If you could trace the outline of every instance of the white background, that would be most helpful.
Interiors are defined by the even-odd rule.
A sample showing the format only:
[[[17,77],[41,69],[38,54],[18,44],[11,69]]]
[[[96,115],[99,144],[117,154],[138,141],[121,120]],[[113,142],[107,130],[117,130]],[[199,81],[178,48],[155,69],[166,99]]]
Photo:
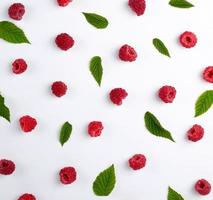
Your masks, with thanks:
[[[171,186],[189,200],[196,200],[201,199],[212,200],[213,192],[204,198],[196,193],[193,188],[195,182],[203,177],[213,184],[213,128],[212,123],[213,109],[199,118],[194,118],[194,104],[197,98],[204,90],[212,89],[212,85],[202,80],[201,73],[206,66],[213,65],[213,11],[213,0],[207,0],[198,1],[190,0],[196,6],[191,9],[180,9],[169,6],[167,0],[148,0],[145,15],[138,17],[127,7],[127,0],[76,0],[65,8],[58,7],[54,0],[22,0],[26,7],[26,14],[21,22],[14,22],[24,30],[32,45],[15,45],[0,41],[0,90],[11,112],[11,124],[0,118],[0,158],[12,159],[17,165],[15,173],[10,176],[0,176],[0,200],[16,200],[18,196],[26,192],[34,194],[38,200],[66,200],[70,199],[85,200],[96,200],[100,199],[117,200],[165,200],[167,196],[167,187]],[[92,190],[92,183],[99,172],[111,165],[113,162],[116,168],[117,184],[110,196],[104,198],[95,196]],[[164,127],[171,131],[176,143],[152,135],[145,129],[143,117],[146,111],[150,111],[156,115]],[[96,55],[102,56],[104,73],[101,89],[90,74],[88,67],[89,60]],[[110,23],[107,29],[98,30],[87,23],[81,12],[95,12],[107,17]],[[130,63],[121,62],[117,57],[117,52],[120,46],[126,43],[135,47],[138,53],[138,58],[136,62]],[[58,179],[58,171],[65,166],[73,166],[77,169],[78,175],[77,181],[70,185],[61,185]],[[166,84],[176,86],[177,96],[173,104],[164,104],[158,98],[156,93],[160,87]],[[59,50],[54,43],[55,36],[62,32],[68,32],[75,40],[75,46],[67,52]],[[186,30],[195,32],[199,41],[194,49],[185,49],[179,45],[177,39],[180,34]],[[18,122],[19,118],[27,113],[38,120],[38,127],[31,134],[24,134],[20,129]],[[108,99],[108,92],[115,87],[124,87],[129,94],[121,107],[114,106]],[[205,127],[205,135],[203,139],[196,143],[189,142],[186,138],[186,132],[195,122]],[[145,168],[139,171],[133,171],[128,166],[127,161],[135,153],[145,154],[147,158],[147,164]],[[71,139],[62,148],[58,140],[60,127],[66,120],[73,124],[73,131]],[[66,82],[69,88],[67,95],[59,99],[53,96],[50,91],[51,82],[58,80]],[[88,122],[98,120],[103,122],[105,128],[101,137],[97,138],[90,138],[86,130]],[[25,74],[15,76],[11,71],[11,63],[17,58],[24,58],[28,63],[29,67]],[[170,50],[171,59],[159,54],[152,45],[152,40],[155,36],[162,39]],[[15,1],[9,0],[0,0],[0,20],[10,20],[7,15],[7,9]]]

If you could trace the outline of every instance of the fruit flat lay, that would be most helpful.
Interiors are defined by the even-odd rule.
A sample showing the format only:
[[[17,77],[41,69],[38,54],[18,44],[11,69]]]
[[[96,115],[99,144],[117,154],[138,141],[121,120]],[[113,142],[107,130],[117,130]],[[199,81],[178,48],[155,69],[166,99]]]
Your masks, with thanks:
[[[190,0],[170,0],[166,1],[130,0],[103,1],[93,0],[88,1],[70,0],[27,1],[1,0],[0,5],[0,45],[1,49],[0,60],[1,64],[0,81],[0,200],[43,200],[74,199],[83,200],[87,199],[130,200],[178,200],[197,199],[213,200],[212,186],[213,182],[213,153],[212,149],[213,139],[213,86],[213,31],[211,19],[213,18],[213,2],[209,0],[200,1]]]

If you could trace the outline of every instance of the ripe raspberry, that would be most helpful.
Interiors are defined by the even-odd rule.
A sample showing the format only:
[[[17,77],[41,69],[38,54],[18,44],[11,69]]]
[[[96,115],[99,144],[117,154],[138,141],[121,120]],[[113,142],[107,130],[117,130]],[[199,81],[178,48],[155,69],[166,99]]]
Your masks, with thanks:
[[[100,136],[102,131],[104,127],[103,128],[102,122],[98,121],[92,121],[94,122],[90,122],[88,126],[88,134],[92,137],[96,137]]]
[[[144,155],[140,154],[135,154],[134,156],[129,159],[129,166],[134,170],[138,170],[144,167],[145,167],[146,163],[146,157]]]
[[[199,125],[195,124],[192,128],[188,130],[187,135],[188,139],[194,142],[196,142],[203,138],[204,133],[204,129]]]
[[[22,130],[25,132],[30,132],[36,127],[37,123],[36,119],[35,119],[30,116],[26,115],[26,116],[21,117],[19,120],[20,125]]]
[[[176,91],[174,87],[170,86],[164,86],[160,88],[158,95],[162,101],[164,101],[166,103],[172,103],[175,98],[176,94]]]
[[[202,195],[206,195],[210,193],[211,191],[211,187],[210,183],[206,180],[205,179],[201,179],[197,181],[195,185],[195,189],[198,193]]]
[[[36,200],[35,196],[31,194],[26,193],[24,194],[17,199],[19,200]]]
[[[67,91],[67,86],[64,82],[60,81],[57,81],[53,83],[51,87],[52,92],[55,96],[60,97],[65,95]]]
[[[129,5],[132,10],[138,15],[136,16],[140,16],[144,14],[146,8],[146,4],[145,0],[129,0]]]
[[[185,31],[187,32],[182,33],[179,38],[179,40],[182,46],[186,48],[191,48],[195,46],[197,42],[197,38],[195,34],[191,32]]]
[[[203,79],[211,83],[213,83],[213,66],[208,66],[210,67],[206,67],[203,73]]]
[[[72,0],[57,0],[59,6],[64,7],[68,5]]]
[[[71,48],[74,44],[74,41],[72,37],[66,33],[62,33],[58,35],[55,40],[56,45],[61,49],[65,51],[66,51]]]
[[[15,170],[15,164],[10,160],[3,159],[1,160],[0,161],[0,174],[3,175],[8,175],[12,174]]]
[[[69,184],[73,183],[76,179],[77,174],[75,168],[71,167],[66,167],[62,169],[61,169],[59,174],[61,183],[64,184]]]
[[[27,67],[27,64],[24,59],[16,59],[12,64],[12,69],[13,73],[18,74],[20,74],[26,71]]]
[[[136,60],[137,56],[137,54],[133,47],[130,46],[126,44],[122,46],[119,51],[119,57],[121,60],[131,62]]]
[[[15,20],[21,20],[23,16],[25,13],[25,8],[23,4],[19,3],[15,3],[13,4],[9,7],[8,12],[9,17]]]
[[[116,88],[112,90],[111,91],[109,95],[112,102],[117,105],[121,105],[122,104],[122,100],[126,98],[128,95],[128,94],[124,89],[120,88]]]

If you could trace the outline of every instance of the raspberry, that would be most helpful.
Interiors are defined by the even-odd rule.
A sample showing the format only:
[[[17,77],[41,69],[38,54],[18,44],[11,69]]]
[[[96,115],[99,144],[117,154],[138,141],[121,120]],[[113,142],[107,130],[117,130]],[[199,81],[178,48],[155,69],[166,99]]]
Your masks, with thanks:
[[[208,66],[210,67],[206,67],[203,73],[203,79],[211,83],[213,83],[213,66]]]
[[[17,199],[19,200],[36,200],[35,196],[31,194],[26,193],[24,194]]]
[[[61,49],[65,51],[66,51],[71,48],[74,44],[74,41],[72,37],[66,33],[62,33],[58,35],[55,40],[56,45]]]
[[[3,175],[8,175],[12,174],[15,170],[15,164],[10,160],[3,159],[1,160],[0,161],[0,174]]]
[[[90,122],[88,126],[88,134],[92,137],[96,137],[100,136],[102,131],[104,127],[103,128],[102,122],[98,121],[92,121],[94,122]]]
[[[179,40],[182,46],[186,48],[191,48],[195,46],[197,42],[197,38],[195,34],[191,32],[185,31],[187,32],[182,33],[179,38]]]
[[[55,96],[60,97],[65,95],[67,91],[67,86],[64,82],[60,81],[57,81],[53,83],[51,87],[52,92]]]
[[[211,187],[210,183],[206,180],[205,179],[201,179],[197,181],[195,185],[195,189],[198,193],[202,195],[206,195],[210,193],[211,191]]]
[[[134,170],[138,170],[144,167],[145,167],[146,163],[146,157],[144,155],[140,154],[135,154],[134,156],[129,159],[129,166]]]
[[[175,98],[176,94],[176,91],[174,87],[170,86],[164,86],[160,88],[159,91],[158,95],[162,101],[164,101],[166,103],[172,103]]]
[[[26,71],[27,67],[27,64],[24,59],[16,59],[12,64],[12,69],[13,73],[18,74],[20,74]]]
[[[64,7],[68,5],[72,0],[57,0],[59,6]]]
[[[26,115],[26,116],[21,117],[19,120],[20,125],[22,130],[25,132],[30,132],[36,127],[37,123],[36,119],[35,119],[30,116]]]
[[[13,4],[9,7],[8,12],[9,17],[15,20],[21,20],[23,16],[25,13],[25,8],[23,4],[19,3],[15,3]]]
[[[137,56],[137,54],[133,47],[130,46],[126,44],[122,46],[119,51],[119,57],[121,60],[131,62],[136,60]]]
[[[122,104],[122,100],[126,98],[128,95],[128,94],[124,89],[120,88],[116,88],[112,90],[111,91],[109,95],[112,102],[117,105],[121,105]]]
[[[138,16],[140,16],[144,14],[146,8],[146,4],[145,0],[129,0],[129,3],[128,3],[130,7],[137,15]]]
[[[187,135],[188,139],[194,142],[196,142],[203,138],[204,133],[204,129],[199,125],[195,124],[194,126],[193,124],[193,127],[187,131]]]
[[[77,176],[75,168],[71,167],[66,167],[62,169],[61,169],[59,174],[61,183],[64,184],[69,184],[73,183],[76,179],[76,175]]]

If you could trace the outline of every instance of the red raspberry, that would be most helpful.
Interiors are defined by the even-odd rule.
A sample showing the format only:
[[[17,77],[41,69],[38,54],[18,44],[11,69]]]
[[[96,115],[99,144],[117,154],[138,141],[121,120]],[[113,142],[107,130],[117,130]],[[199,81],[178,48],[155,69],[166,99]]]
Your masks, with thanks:
[[[138,15],[136,16],[140,16],[144,14],[146,8],[146,4],[145,0],[129,0],[129,5],[132,10]]]
[[[204,133],[204,129],[199,125],[195,124],[194,126],[193,124],[193,127],[187,131],[187,135],[188,139],[194,142],[196,142],[203,138]]]
[[[128,95],[128,94],[124,89],[120,88],[116,88],[112,90],[111,91],[109,95],[112,102],[117,105],[121,105],[122,104],[122,100],[126,98]]]
[[[67,86],[64,82],[60,81],[57,81],[53,83],[51,87],[52,92],[55,96],[60,97],[65,95],[67,91]]]
[[[15,164],[10,160],[3,159],[1,160],[0,161],[0,174],[4,175],[8,175],[12,174],[15,170]]]
[[[134,156],[129,159],[129,166],[134,170],[138,170],[144,167],[145,167],[146,163],[146,157],[144,155],[140,154],[135,154]]]
[[[19,3],[15,3],[13,4],[9,7],[8,12],[9,17],[15,20],[21,20],[23,16],[25,13],[25,8],[23,4]]]
[[[64,184],[69,184],[73,183],[76,179],[77,174],[75,168],[71,167],[66,167],[62,169],[61,169],[59,174],[61,183]]]
[[[26,193],[24,194],[17,199],[19,200],[36,200],[35,196],[31,194]]]
[[[37,123],[36,119],[35,119],[30,116],[26,115],[26,116],[21,117],[19,120],[20,125],[22,130],[25,132],[30,132],[36,127]]]
[[[210,193],[211,191],[211,187],[210,183],[206,180],[205,179],[201,179],[197,181],[195,185],[195,189],[198,193],[202,195],[206,195]]]
[[[197,42],[197,38],[195,34],[191,32],[185,31],[187,32],[182,33],[179,38],[179,40],[182,46],[186,48],[191,48],[195,46]]]
[[[55,40],[56,45],[61,49],[65,51],[66,51],[71,48],[74,44],[74,41],[72,37],[66,33],[62,33],[58,35]]]
[[[174,87],[170,86],[164,86],[160,88],[159,91],[158,95],[162,101],[164,101],[166,103],[172,103],[175,98],[176,94],[176,91]]]
[[[59,6],[64,7],[68,5],[72,0],[57,0]]]
[[[26,71],[27,67],[27,64],[24,59],[16,59],[12,64],[12,69],[13,73],[18,74],[20,74]]]
[[[126,44],[122,46],[119,51],[119,57],[121,60],[131,62],[136,60],[137,56],[137,54],[133,47],[130,46]]]
[[[100,136],[102,131],[104,127],[103,128],[102,122],[98,121],[92,121],[94,122],[90,122],[88,126],[88,134],[92,137],[96,137]]]
[[[210,67],[206,67],[203,73],[203,79],[211,83],[213,83],[213,66],[208,66]]]

